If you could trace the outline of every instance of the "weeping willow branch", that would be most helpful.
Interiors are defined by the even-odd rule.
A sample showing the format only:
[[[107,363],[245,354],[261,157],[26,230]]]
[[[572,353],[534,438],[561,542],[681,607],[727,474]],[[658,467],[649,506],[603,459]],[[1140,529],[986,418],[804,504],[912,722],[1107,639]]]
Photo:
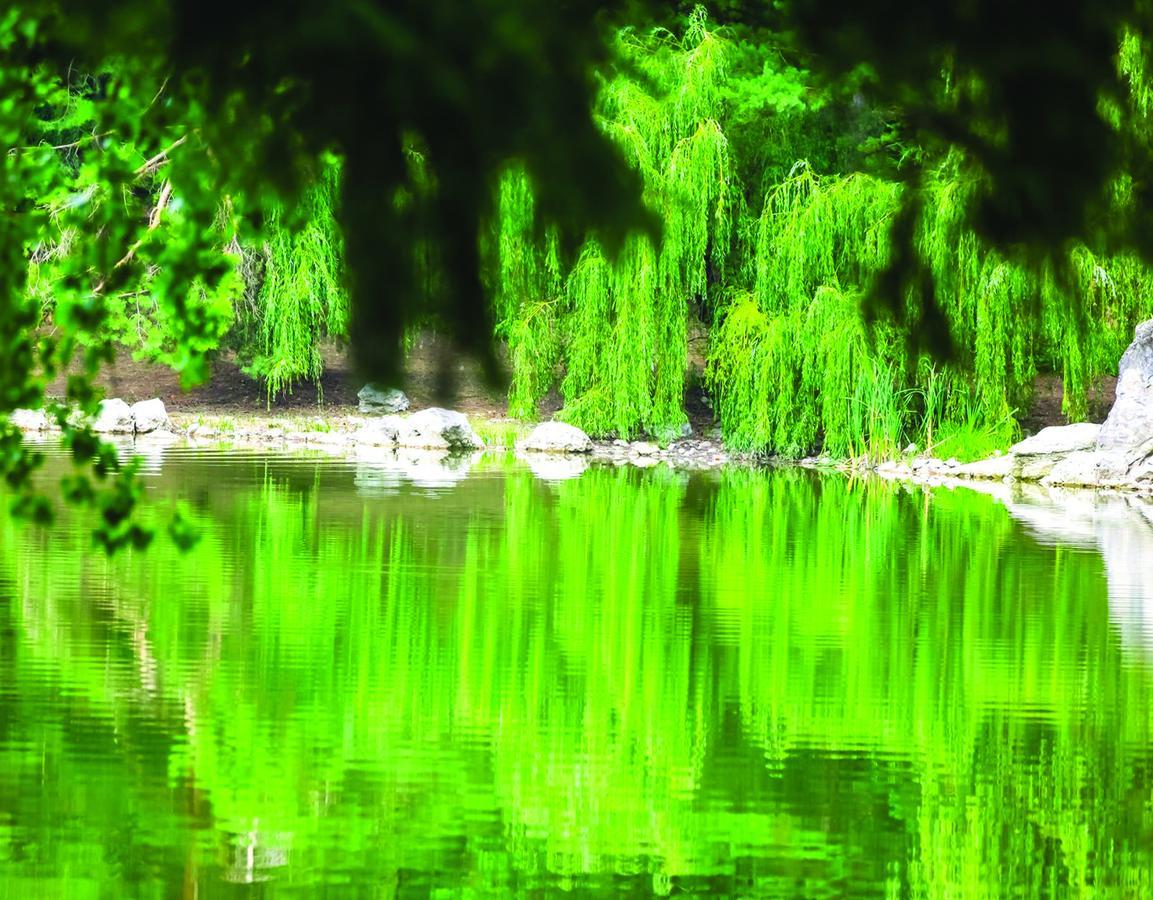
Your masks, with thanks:
[[[292,388],[301,379],[318,382],[324,368],[319,342],[326,336],[342,337],[348,333],[348,296],[343,283],[343,245],[336,222],[335,207],[340,170],[333,164],[318,183],[307,191],[300,206],[291,217],[277,208],[270,213],[260,268],[247,270],[259,282],[252,286],[253,301],[237,327],[242,348],[252,354],[246,370],[265,380],[269,399]]]
[[[822,450],[836,456],[892,456],[909,442],[940,445],[942,434],[965,434],[971,444],[983,435],[992,445],[1003,444],[1014,429],[1013,415],[1027,405],[1039,367],[1061,370],[1064,383],[1063,410],[1072,418],[1084,416],[1091,377],[1114,367],[1135,322],[1148,313],[1153,280],[1145,267],[1127,256],[1101,260],[1083,247],[1075,248],[1063,262],[1038,268],[1012,261],[986,248],[967,225],[963,214],[970,185],[960,180],[947,161],[928,183],[929,202],[915,239],[916,249],[937,283],[943,312],[960,358],[944,368],[908,356],[912,335],[902,328],[881,324],[864,330],[857,299],[888,261],[888,230],[901,205],[901,186],[861,175],[820,178],[802,163],[768,195],[757,226],[754,291],[739,295],[723,311],[711,336],[707,380],[715,395],[726,440],[740,448],[796,455]],[[1074,317],[1075,309],[1087,310],[1084,319]]]
[[[633,236],[611,262],[594,239],[586,242],[565,277],[560,277],[555,239],[537,237],[531,187],[523,171],[512,169],[501,182],[496,228],[498,332],[508,341],[513,371],[510,411],[518,415],[533,414],[559,371],[564,418],[595,434],[677,433],[685,422],[683,399],[687,354],[687,324],[695,306],[707,304],[714,282],[724,275],[732,242],[736,191],[728,143],[718,121],[728,44],[707,26],[703,10],[695,12],[681,41],[660,30],[645,37],[626,30],[618,37],[618,51],[644,78],[619,76],[605,83],[598,102],[599,121],[643,178],[645,203],[663,219],[661,242]]]
[[[166,180],[163,184],[155,207],[150,211],[147,230],[144,236],[137,240],[116,264],[116,268],[120,268],[129,262],[148,239],[151,233],[155,231],[160,224],[163,213],[170,200],[172,191],[172,184],[170,180]]]

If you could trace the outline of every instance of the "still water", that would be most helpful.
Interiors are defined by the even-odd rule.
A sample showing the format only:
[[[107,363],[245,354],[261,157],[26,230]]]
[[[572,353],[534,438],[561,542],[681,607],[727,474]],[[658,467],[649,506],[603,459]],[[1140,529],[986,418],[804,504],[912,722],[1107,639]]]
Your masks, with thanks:
[[[105,559],[76,518],[43,532],[0,519],[0,898],[424,897],[554,893],[798,897],[1153,896],[1153,523],[1125,501],[1051,501],[778,472],[680,473],[596,467],[570,479],[544,478],[509,460],[455,467],[172,449],[149,471],[149,514],[159,521],[175,497],[187,499],[204,538],[186,555],[160,539],[150,551]]]

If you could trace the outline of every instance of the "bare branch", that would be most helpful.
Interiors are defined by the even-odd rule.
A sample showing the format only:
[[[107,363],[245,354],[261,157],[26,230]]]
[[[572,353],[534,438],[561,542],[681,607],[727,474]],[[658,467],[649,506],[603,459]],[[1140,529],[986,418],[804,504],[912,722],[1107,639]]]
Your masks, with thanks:
[[[168,161],[168,157],[170,152],[186,142],[188,136],[185,134],[168,147],[157,154],[148,160],[135,170],[135,176],[138,177],[153,171]]]

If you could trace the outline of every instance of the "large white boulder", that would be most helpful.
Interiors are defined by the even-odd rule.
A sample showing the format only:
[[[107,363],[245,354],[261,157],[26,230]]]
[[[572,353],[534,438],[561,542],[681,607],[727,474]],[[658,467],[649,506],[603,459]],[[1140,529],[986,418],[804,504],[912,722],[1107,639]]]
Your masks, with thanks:
[[[955,474],[961,477],[988,480],[1001,480],[1013,474],[1016,463],[1015,459],[1011,454],[1000,455],[961,465],[955,469]]]
[[[1092,449],[1097,446],[1098,437],[1102,426],[1092,423],[1078,423],[1062,426],[1052,426],[1044,428],[1036,434],[1014,445],[1009,452],[1019,456],[1033,456],[1057,454],[1064,455],[1072,452]]]
[[[123,399],[116,398],[101,401],[99,410],[91,425],[92,429],[98,433],[131,434],[135,433],[135,423],[131,407]]]
[[[377,447],[395,447],[398,442],[401,429],[405,426],[404,420],[396,416],[387,415],[368,421],[353,434],[353,443]]]
[[[579,428],[565,422],[551,421],[538,424],[520,445],[521,450],[533,452],[562,453],[587,453],[592,451],[593,445],[591,438]]]
[[[14,427],[26,432],[38,432],[48,430],[51,423],[44,409],[15,409],[9,415],[9,420]]]
[[[484,443],[471,427],[466,416],[461,413],[440,408],[429,408],[418,412],[406,419],[398,435],[398,445],[404,447],[463,451],[483,448]]]
[[[1099,474],[1103,482],[1142,481],[1153,469],[1153,319],[1136,327],[1134,340],[1121,358],[1114,405],[1100,431],[1097,444],[1100,451]]]
[[[1051,426],[1014,445],[1010,451],[1016,461],[1013,474],[1024,480],[1039,480],[1049,475],[1064,458],[1073,453],[1095,449],[1101,426],[1093,423],[1078,423],[1064,426]]]
[[[1085,487],[1097,485],[1099,480],[1098,471],[1099,453],[1095,449],[1075,451],[1057,463],[1046,477],[1042,479],[1042,484],[1071,487]]]
[[[129,407],[133,419],[135,432],[139,434],[145,434],[160,430],[166,430],[171,426],[164,403],[158,398],[138,402]]]
[[[381,388],[370,384],[365,386],[358,392],[359,412],[366,414],[393,414],[403,412],[409,409],[410,403],[409,399],[402,391],[392,388]]]

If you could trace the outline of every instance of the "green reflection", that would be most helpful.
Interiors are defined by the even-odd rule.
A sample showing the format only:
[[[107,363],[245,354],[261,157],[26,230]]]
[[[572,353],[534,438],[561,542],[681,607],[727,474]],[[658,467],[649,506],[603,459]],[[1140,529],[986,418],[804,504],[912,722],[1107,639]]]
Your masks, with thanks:
[[[1153,895],[1149,674],[1112,625],[1100,554],[1038,544],[992,499],[966,491],[925,493],[785,471],[702,475],[594,467],[576,479],[549,484],[520,469],[494,465],[443,491],[417,487],[371,464],[173,454],[152,485],[158,519],[174,495],[193,504],[205,537],[187,556],[165,546],[110,561],[90,549],[81,522],[41,533],[0,520],[0,897],[420,896],[439,888],[451,895],[572,888],[778,896]]]

